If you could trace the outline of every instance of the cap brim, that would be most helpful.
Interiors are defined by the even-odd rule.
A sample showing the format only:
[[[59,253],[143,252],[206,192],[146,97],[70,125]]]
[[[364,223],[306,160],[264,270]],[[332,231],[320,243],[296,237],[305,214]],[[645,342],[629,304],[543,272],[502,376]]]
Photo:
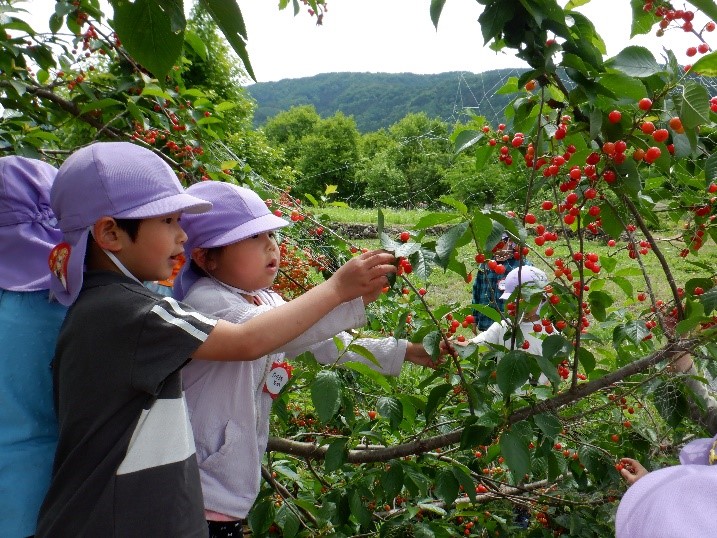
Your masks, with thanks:
[[[500,300],[505,300],[509,299],[512,293],[512,291],[504,291],[499,297]]]
[[[195,214],[207,212],[212,208],[212,203],[185,193],[180,193],[175,195],[159,199],[149,203],[112,215],[113,217],[118,218],[134,219],[149,218],[181,212]]]
[[[283,219],[272,214],[266,214],[236,227],[227,232],[218,236],[214,237],[209,241],[200,245],[194,245],[195,247],[206,248],[216,247],[228,245],[258,234],[273,231],[288,226],[290,223]]]
[[[66,234],[65,238],[71,249],[67,266],[66,282],[67,286],[63,285],[58,275],[52,273],[50,279],[50,289],[54,297],[62,304],[69,307],[76,299],[80,292],[83,283],[84,263],[88,236],[91,230],[87,228],[75,236],[72,234]]]

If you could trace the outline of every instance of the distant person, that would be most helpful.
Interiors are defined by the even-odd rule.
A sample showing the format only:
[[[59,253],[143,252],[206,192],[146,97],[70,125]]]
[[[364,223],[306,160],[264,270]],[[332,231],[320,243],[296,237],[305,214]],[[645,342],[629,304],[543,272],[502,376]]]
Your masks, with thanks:
[[[67,308],[49,298],[50,270],[48,259],[53,246],[61,241],[61,234],[50,206],[50,189],[57,171],[53,166],[39,160],[10,156],[0,158],[0,537],[22,538],[34,535],[39,508],[49,485],[58,433],[58,427],[54,409],[51,363],[59,330]]]
[[[464,346],[470,343],[477,344],[490,344],[504,347],[510,350],[517,349],[522,349],[533,355],[542,356],[542,329],[539,334],[534,330],[534,325],[540,322],[540,311],[546,302],[544,298],[540,303],[519,313],[520,317],[517,321],[510,318],[493,323],[484,331],[469,340],[454,343]],[[529,288],[534,290],[544,288],[548,283],[547,275],[541,270],[532,266],[523,266],[514,269],[508,273],[502,285],[503,290],[497,298],[503,301],[508,300],[518,287],[519,283],[523,292]],[[537,383],[542,384],[548,384],[548,378],[542,373]],[[513,339],[514,329],[520,330],[519,334]],[[527,347],[523,347],[521,341],[527,343]],[[518,302],[519,298],[517,296],[514,301]]]
[[[516,256],[516,245],[512,240],[509,234],[505,233],[493,254],[493,259],[505,268],[499,273],[491,269],[486,262],[480,264],[472,287],[472,300],[473,304],[489,306],[500,312],[504,311],[505,300],[499,297],[505,292],[504,284],[507,274],[514,269],[521,265],[520,256]],[[474,309],[473,314],[475,318],[475,331],[486,331],[494,322],[491,318]],[[528,260],[522,259],[522,265],[531,265]]]
[[[393,255],[372,251],[347,261],[331,278],[290,303],[241,324],[233,324],[199,312],[171,298],[155,294],[142,285],[142,281],[160,281],[170,277],[187,237],[179,224],[182,214],[209,210],[211,203],[187,194],[170,167],[156,153],[128,142],[98,142],[75,151],[60,167],[51,191],[51,202],[66,242],[57,246],[70,252],[60,278],[52,277],[51,288],[62,304],[71,305],[59,336],[54,359],[54,386],[59,425],[59,437],[50,487],[41,507],[36,534],[37,538],[116,537],[162,537],[203,538],[208,535],[192,432],[181,382],[181,369],[191,358],[218,361],[252,361],[302,334],[305,330],[342,303],[364,295],[373,296],[388,282],[385,275],[395,270]]]
[[[184,367],[183,377],[190,417],[195,438],[206,516],[211,538],[222,538],[241,535],[245,520],[258,495],[261,482],[261,466],[268,440],[272,402],[288,379],[291,369],[284,360],[308,351],[323,365],[356,360],[386,375],[398,375],[405,360],[423,366],[435,366],[423,345],[391,337],[355,339],[343,329],[362,327],[366,322],[364,303],[360,298],[335,309],[299,337],[252,362],[191,361]],[[182,271],[175,284],[174,297],[203,312],[231,322],[244,323],[285,304],[284,299],[270,289],[281,265],[280,250],[274,233],[289,223],[272,214],[262,199],[252,190],[223,182],[202,182],[188,188],[187,193],[212,202],[213,208],[206,213],[184,216],[182,224],[188,236],[184,256],[192,260]],[[376,363],[349,349],[339,350],[335,339],[340,340],[345,348],[354,343],[370,351]]]

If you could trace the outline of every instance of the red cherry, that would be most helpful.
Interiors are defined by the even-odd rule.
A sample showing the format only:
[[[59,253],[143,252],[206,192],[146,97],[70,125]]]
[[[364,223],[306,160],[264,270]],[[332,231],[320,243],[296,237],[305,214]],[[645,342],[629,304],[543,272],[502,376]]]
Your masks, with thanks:
[[[537,220],[534,214],[530,213],[527,213],[525,216],[525,222],[528,224],[535,224],[535,223]]]
[[[669,133],[667,129],[657,129],[652,135],[653,139],[657,142],[662,143],[660,142],[665,142],[668,138],[669,137]]]
[[[647,98],[643,98],[638,102],[638,106],[641,110],[646,111],[651,109],[653,103],[651,99]]]
[[[551,210],[554,206],[553,202],[548,200],[542,202],[541,207],[544,210]]]
[[[374,410],[370,410],[369,412],[368,410],[368,415],[370,419],[370,420],[374,420],[376,418],[377,414],[378,413]]]
[[[406,231],[400,233],[400,240],[405,243],[405,242],[409,241],[410,237],[410,233]]]
[[[651,147],[645,152],[644,159],[648,164],[651,164],[661,156],[661,152],[660,148],[655,146]]]
[[[611,123],[619,123],[621,119],[621,112],[617,110],[613,110],[608,114],[608,118]]]

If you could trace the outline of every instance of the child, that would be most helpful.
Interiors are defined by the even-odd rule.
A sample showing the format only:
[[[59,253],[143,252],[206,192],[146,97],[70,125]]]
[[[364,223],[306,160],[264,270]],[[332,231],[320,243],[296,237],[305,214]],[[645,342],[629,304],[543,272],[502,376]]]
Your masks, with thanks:
[[[26,537],[34,534],[38,511],[50,481],[53,457],[57,441],[57,423],[52,404],[52,379],[50,366],[57,336],[66,311],[65,307],[49,300],[50,275],[47,262],[51,249],[62,237],[49,204],[50,188],[57,172],[53,166],[38,160],[9,156],[0,158],[0,284],[0,348],[2,352],[0,380],[0,537]]]
[[[616,516],[616,538],[690,537],[715,536],[715,524],[714,493],[717,488],[717,436],[713,438],[698,439],[686,445],[679,454],[681,464],[649,472],[636,460],[623,457],[621,473],[630,486],[619,504]]]
[[[430,356],[421,345],[391,338],[374,339],[364,338],[355,341],[372,352],[381,368],[355,353],[348,352],[341,356],[333,339],[335,334],[347,346],[353,339],[341,330],[365,324],[363,303],[358,300],[333,311],[300,337],[283,346],[276,346],[267,356],[251,363],[227,363],[192,361],[184,368],[183,377],[197,449],[206,513],[211,536],[236,536],[259,491],[261,463],[268,439],[272,399],[281,388],[281,379],[275,387],[270,381],[277,374],[286,381],[285,356],[292,357],[310,350],[321,364],[348,361],[360,361],[388,375],[399,375],[403,359],[425,366],[431,365]],[[272,214],[258,195],[251,190],[226,183],[205,182],[190,187],[186,192],[212,202],[212,210],[201,215],[187,215],[182,224],[188,236],[184,255],[193,261],[185,266],[174,288],[174,296],[199,310],[229,321],[244,323],[285,303],[280,296],[270,290],[280,265],[280,255],[274,231],[289,224]]]
[[[375,295],[386,282],[385,274],[393,270],[393,257],[385,253],[368,253],[347,263],[333,277],[298,300],[245,324],[236,325],[199,313],[173,299],[150,292],[140,282],[168,279],[187,237],[179,225],[181,213],[207,211],[212,204],[187,194],[168,165],[152,151],[126,142],[95,143],[73,153],[60,168],[51,192],[51,202],[66,240],[55,249],[69,254],[58,269],[63,278],[52,277],[51,286],[61,303],[71,306],[60,332],[53,365],[59,437],[50,487],[39,514],[37,537],[202,537],[207,536],[195,450],[181,385],[180,368],[191,358],[220,361],[253,360],[296,337],[336,306],[361,295]]]

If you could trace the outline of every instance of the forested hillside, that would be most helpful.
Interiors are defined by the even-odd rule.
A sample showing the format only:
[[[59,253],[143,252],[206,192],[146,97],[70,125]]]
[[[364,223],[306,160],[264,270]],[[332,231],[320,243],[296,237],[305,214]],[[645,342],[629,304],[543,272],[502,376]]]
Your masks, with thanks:
[[[484,115],[493,123],[502,120],[502,111],[511,99],[509,95],[495,93],[501,88],[508,77],[519,75],[520,69],[503,69],[477,74],[462,72],[453,72],[431,75],[371,73],[330,73],[304,78],[253,84],[246,89],[258,104],[254,120],[257,126],[261,125],[270,117],[293,106],[311,104],[322,117],[328,117],[339,111],[354,117],[359,131],[366,133],[390,126],[410,113],[424,112],[430,117],[437,117],[450,122],[460,116],[466,108],[474,108],[477,114]]]

